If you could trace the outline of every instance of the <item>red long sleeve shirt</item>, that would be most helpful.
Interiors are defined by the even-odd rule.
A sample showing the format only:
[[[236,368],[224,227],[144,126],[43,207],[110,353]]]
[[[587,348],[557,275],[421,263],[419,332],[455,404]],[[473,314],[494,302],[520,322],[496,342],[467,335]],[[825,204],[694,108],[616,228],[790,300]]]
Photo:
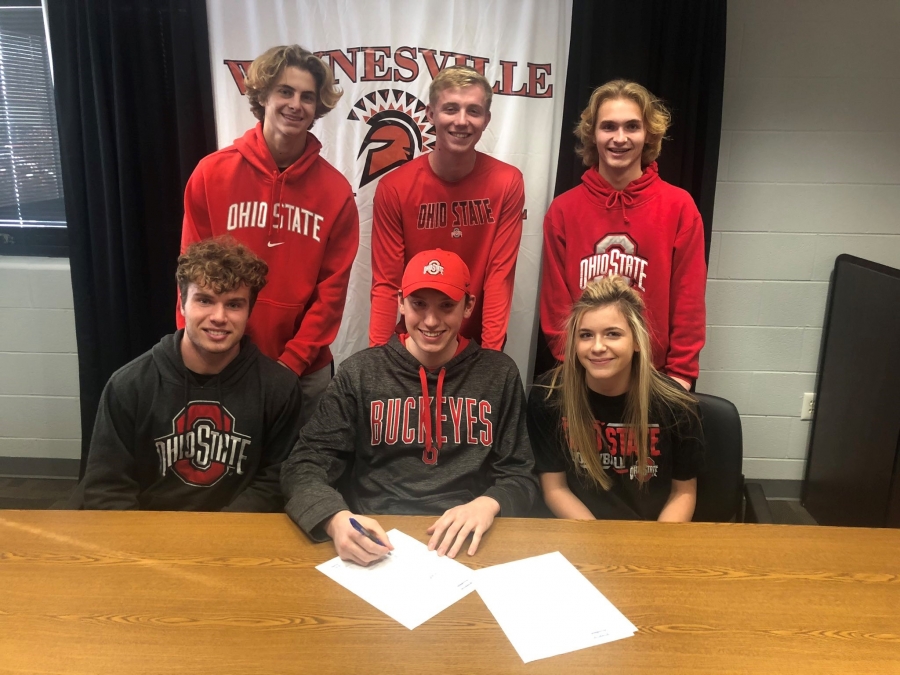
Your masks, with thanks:
[[[438,248],[454,252],[468,265],[471,277],[471,293],[477,298],[473,314],[462,325],[460,333],[489,349],[501,350],[505,340],[511,305],[516,264],[521,237],[524,200],[524,184],[521,172],[514,167],[478,152],[472,173],[457,182],[442,181],[431,169],[427,154],[416,158],[381,179],[374,198],[372,232],[372,284],[369,338],[371,346],[385,344],[397,326],[398,316],[397,294],[406,264],[419,251]]]

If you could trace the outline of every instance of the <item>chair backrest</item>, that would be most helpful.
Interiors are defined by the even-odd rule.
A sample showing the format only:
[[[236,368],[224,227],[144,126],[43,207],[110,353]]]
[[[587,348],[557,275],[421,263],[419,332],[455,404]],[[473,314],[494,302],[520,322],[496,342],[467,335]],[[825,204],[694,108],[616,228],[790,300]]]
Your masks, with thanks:
[[[743,498],[742,449],[742,428],[739,414],[735,406],[728,400],[708,394],[694,394],[698,400],[706,444],[705,467],[698,478],[697,501],[693,521],[719,522],[740,521]]]

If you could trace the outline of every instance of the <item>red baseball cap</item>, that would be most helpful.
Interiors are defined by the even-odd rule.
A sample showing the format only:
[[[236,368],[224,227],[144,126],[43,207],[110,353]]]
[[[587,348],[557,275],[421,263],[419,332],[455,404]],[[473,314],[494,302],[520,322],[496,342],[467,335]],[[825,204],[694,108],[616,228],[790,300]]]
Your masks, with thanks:
[[[438,290],[457,302],[463,298],[470,290],[470,276],[468,268],[461,258],[454,253],[440,249],[434,249],[421,252],[412,257],[405,269],[402,279],[401,293],[404,298],[416,290],[425,288]]]

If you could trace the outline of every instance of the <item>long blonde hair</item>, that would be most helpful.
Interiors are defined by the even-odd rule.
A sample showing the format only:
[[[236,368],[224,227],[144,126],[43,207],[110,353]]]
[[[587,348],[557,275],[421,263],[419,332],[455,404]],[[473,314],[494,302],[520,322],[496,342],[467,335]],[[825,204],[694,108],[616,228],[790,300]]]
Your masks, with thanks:
[[[583,316],[588,312],[612,305],[619,309],[631,330],[636,349],[631,364],[630,383],[626,398],[623,423],[631,430],[638,453],[636,465],[642,471],[646,469],[649,452],[649,419],[651,406],[660,404],[683,410],[696,417],[696,400],[686,392],[659,373],[652,364],[651,342],[644,315],[644,303],[641,297],[622,277],[610,276],[589,282],[573,306],[566,322],[566,344],[564,361],[553,370],[547,396],[558,390],[561,413],[566,419],[568,445],[576,471],[584,472],[606,491],[612,486],[612,480],[605,470],[597,449],[597,434],[589,401],[585,367],[579,361],[576,351],[579,329]],[[600,435],[603,447],[607,447],[607,440]]]

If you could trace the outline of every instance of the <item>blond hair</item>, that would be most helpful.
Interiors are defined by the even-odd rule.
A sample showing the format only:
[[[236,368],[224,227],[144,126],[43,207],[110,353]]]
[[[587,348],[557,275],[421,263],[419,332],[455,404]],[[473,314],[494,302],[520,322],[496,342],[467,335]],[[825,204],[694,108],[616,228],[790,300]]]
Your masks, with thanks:
[[[562,416],[566,419],[569,451],[577,471],[585,473],[606,491],[612,486],[612,478],[607,474],[597,449],[597,434],[589,401],[585,369],[578,358],[576,350],[580,325],[586,313],[612,305],[621,312],[631,331],[636,349],[631,362],[630,383],[626,398],[623,424],[631,429],[638,452],[636,464],[640,471],[646,470],[649,453],[649,421],[651,405],[665,405],[671,408],[680,408],[697,418],[694,398],[656,370],[652,363],[651,341],[644,316],[644,304],[642,298],[622,277],[608,276],[588,283],[579,299],[574,304],[566,322],[566,343],[564,361],[552,371],[547,397],[557,390]],[[608,441],[601,436],[601,443],[605,449]]]
[[[253,114],[258,120],[263,121],[265,114],[264,104],[274,84],[287,67],[296,67],[311,74],[316,82],[317,96],[315,119],[321,118],[335,107],[343,93],[335,84],[332,69],[321,59],[297,44],[272,47],[252,62],[245,78],[246,95]]]
[[[236,242],[232,237],[226,235],[212,239],[204,240],[190,245],[178,259],[176,279],[181,295],[182,307],[186,303],[189,285],[193,283],[206,288],[217,294],[235,291],[242,286],[247,286],[250,290],[250,307],[252,308],[260,291],[265,287],[267,281],[268,265],[245,246]]]
[[[659,99],[641,85],[627,80],[620,79],[608,82],[594,90],[587,106],[582,112],[574,133],[578,140],[576,151],[582,158],[585,165],[591,168],[599,163],[599,155],[595,142],[595,134],[600,106],[607,100],[626,99],[633,101],[641,112],[642,120],[646,135],[641,161],[642,167],[650,164],[658,158],[665,134],[671,123],[671,114]]]
[[[429,104],[434,107],[441,92],[451,88],[460,88],[477,85],[482,87],[485,93],[485,110],[490,111],[493,93],[491,85],[485,77],[472,68],[457,65],[443,69],[435,76],[429,88]]]

